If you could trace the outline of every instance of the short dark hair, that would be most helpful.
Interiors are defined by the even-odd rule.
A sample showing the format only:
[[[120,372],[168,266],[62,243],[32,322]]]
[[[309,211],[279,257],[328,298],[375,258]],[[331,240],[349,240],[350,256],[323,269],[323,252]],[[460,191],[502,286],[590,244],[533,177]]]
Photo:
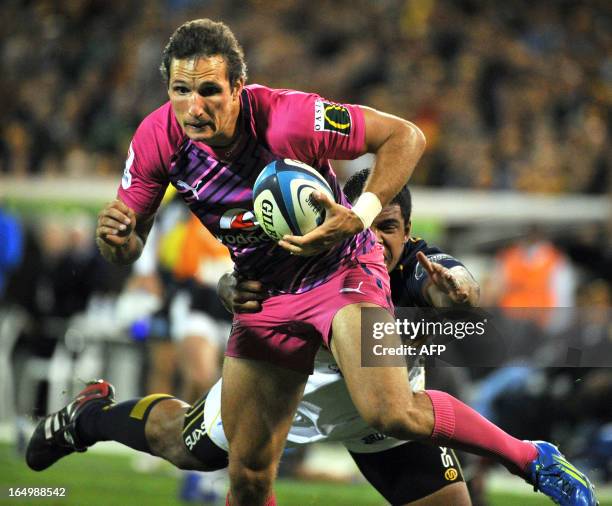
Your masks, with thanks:
[[[353,204],[362,193],[366,182],[371,171],[369,168],[365,168],[352,175],[345,184],[343,190],[350,203]],[[405,185],[397,195],[392,199],[391,204],[397,204],[400,208],[400,210],[406,224],[410,222],[412,206],[411,194],[407,185]]]
[[[247,69],[242,48],[228,26],[221,22],[216,22],[205,18],[188,21],[177,28],[170,38],[163,51],[160,70],[165,82],[169,83],[171,62],[173,58],[178,59],[184,59],[194,57],[207,57],[220,54],[226,61],[230,85],[234,87],[241,78],[246,80],[247,74]]]

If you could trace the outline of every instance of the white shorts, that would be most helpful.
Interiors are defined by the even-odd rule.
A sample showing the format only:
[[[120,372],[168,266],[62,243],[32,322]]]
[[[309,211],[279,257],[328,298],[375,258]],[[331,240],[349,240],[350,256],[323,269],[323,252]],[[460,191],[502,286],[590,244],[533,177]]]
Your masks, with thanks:
[[[303,398],[298,407],[287,438],[287,448],[325,441],[341,442],[349,451],[356,453],[373,453],[383,451],[400,445],[406,442],[382,434],[372,428],[361,418],[350,397],[344,380],[331,354],[325,350],[320,350],[316,356],[314,373],[308,379]],[[208,436],[220,448],[228,452],[229,446],[223,428],[221,417],[221,389],[222,383],[220,379],[210,391],[204,404],[204,423]],[[410,381],[413,390],[423,390],[425,382],[425,373],[423,367],[416,367],[411,370]]]

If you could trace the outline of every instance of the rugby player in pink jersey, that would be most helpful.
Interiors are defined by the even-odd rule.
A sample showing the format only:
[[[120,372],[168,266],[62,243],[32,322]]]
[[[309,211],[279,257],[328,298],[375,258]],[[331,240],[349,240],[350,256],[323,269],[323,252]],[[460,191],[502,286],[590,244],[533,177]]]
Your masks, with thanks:
[[[96,235],[102,256],[115,263],[131,263],[139,257],[167,184],[174,184],[193,213],[230,249],[238,276],[261,281],[269,294],[259,313],[235,315],[223,369],[222,414],[229,445],[230,504],[256,506],[269,502],[279,457],[318,348],[323,345],[330,349],[343,374],[349,393],[361,417],[372,427],[399,440],[423,440],[492,457],[563,504],[596,504],[589,480],[564,461],[552,445],[519,441],[502,431],[459,401],[440,391],[411,392],[406,368],[360,367],[361,307],[378,307],[380,321],[393,323],[389,282],[380,245],[368,228],[379,212],[405,184],[424,150],[425,140],[419,129],[408,121],[361,106],[336,104],[314,94],[245,84],[246,69],[241,48],[230,30],[224,25],[206,19],[187,22],[175,31],[163,53],[162,72],[167,82],[169,101],[144,119],[133,137],[117,198],[99,213]],[[256,222],[245,228],[245,218],[252,209],[252,184],[265,164],[279,158],[294,158],[315,167],[332,187],[336,203],[319,196],[327,214],[324,224],[303,237],[286,236],[277,245],[266,236]],[[29,445],[28,464],[42,470],[62,456],[91,444],[102,420],[94,413],[110,402],[111,387],[105,382],[91,384],[70,405],[40,423]],[[118,404],[104,411],[119,433],[111,439],[131,437],[146,450],[145,423],[153,405],[180,401],[160,396]],[[351,159],[367,152],[376,153],[376,164],[359,199],[351,210],[336,181],[329,159]],[[231,228],[235,216],[242,216],[240,229]],[[558,461],[553,474],[540,473]]]

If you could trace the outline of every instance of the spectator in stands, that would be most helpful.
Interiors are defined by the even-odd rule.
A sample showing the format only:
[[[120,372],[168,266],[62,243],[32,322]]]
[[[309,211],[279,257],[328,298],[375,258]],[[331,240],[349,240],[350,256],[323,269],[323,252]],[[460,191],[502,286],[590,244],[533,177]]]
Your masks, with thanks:
[[[530,192],[577,192],[604,193],[610,190],[612,71],[609,54],[609,34],[612,15],[605,2],[455,2],[447,0],[432,2],[383,2],[323,0],[319,2],[251,2],[245,7],[234,2],[207,2],[207,15],[225,20],[234,27],[252,63],[254,83],[263,75],[271,86],[316,90],[329,97],[341,97],[413,118],[425,127],[430,149],[421,162],[427,170],[417,171],[415,182],[445,186],[512,189]],[[109,2],[61,2],[3,3],[0,12],[5,21],[0,61],[5,72],[0,86],[1,105],[6,117],[0,148],[0,172],[21,175],[62,171],[105,173],[123,163],[129,135],[141,117],[164,101],[162,87],[139,85],[136,75],[148,80],[156,78],[140,69],[153,69],[150,61],[164,45],[158,37],[184,20],[201,16],[200,5],[192,1]],[[138,101],[130,100],[134,89],[143,90]],[[332,7],[335,16],[325,15]]]

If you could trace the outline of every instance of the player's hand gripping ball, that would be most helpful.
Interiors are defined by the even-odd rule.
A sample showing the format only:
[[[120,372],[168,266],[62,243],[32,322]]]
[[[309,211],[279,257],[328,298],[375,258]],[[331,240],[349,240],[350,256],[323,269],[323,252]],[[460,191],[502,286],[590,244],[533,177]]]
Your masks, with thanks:
[[[325,210],[312,196],[313,192],[317,191],[327,195],[331,201],[335,201],[333,193],[327,181],[313,168],[299,161],[288,159],[272,161],[261,172],[254,184],[253,191],[254,213],[259,224],[267,235],[278,241],[286,235],[302,236],[319,226],[325,219]]]

